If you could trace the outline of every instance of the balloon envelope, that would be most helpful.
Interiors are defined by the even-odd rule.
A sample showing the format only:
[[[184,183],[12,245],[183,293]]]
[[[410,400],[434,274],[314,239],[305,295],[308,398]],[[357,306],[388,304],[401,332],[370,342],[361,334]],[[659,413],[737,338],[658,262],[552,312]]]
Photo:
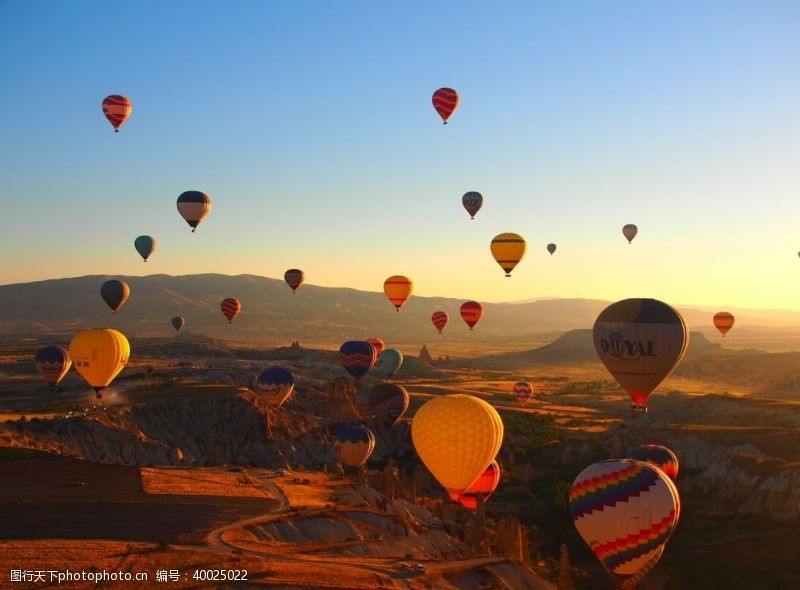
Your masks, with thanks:
[[[399,385],[391,383],[382,383],[375,386],[371,391],[368,400],[368,402],[377,421],[386,428],[390,428],[397,423],[408,408],[409,404],[409,395],[405,388]]]
[[[628,224],[623,227],[622,232],[624,236],[630,244],[637,234],[638,230],[637,226],[633,224]]]
[[[553,255],[557,248],[557,245],[553,243],[551,243],[547,245],[547,249],[550,254]]]
[[[339,459],[345,464],[350,466],[357,467],[366,462],[374,450],[376,442],[374,433],[369,429],[362,425],[351,425],[343,428],[336,433],[335,438],[335,445],[338,451]]]
[[[513,387],[513,394],[519,403],[524,403],[531,399],[533,393],[533,389],[530,383],[525,381],[521,381],[516,383]]]
[[[122,370],[128,362],[130,354],[130,346],[126,337],[121,333],[112,329],[92,329],[80,332],[74,336],[70,343],[69,354],[77,371],[98,394],[103,388],[107,387]]]
[[[285,281],[290,287],[294,293],[304,281],[304,272],[299,269],[290,269],[285,272],[284,277]]]
[[[176,331],[180,331],[181,329],[185,324],[185,319],[180,316],[176,316],[172,318],[171,323],[174,328]]]
[[[118,132],[120,127],[123,125],[132,113],[132,102],[128,98],[121,95],[109,95],[102,102],[102,111],[114,128],[115,132]]]
[[[731,313],[727,312],[719,312],[713,316],[713,322],[715,326],[724,337],[729,330],[733,327],[735,319]]]
[[[124,304],[127,300],[130,294],[130,288],[125,282],[118,280],[110,280],[105,282],[101,286],[100,293],[102,298],[112,311],[112,313],[116,313]]]
[[[438,311],[433,313],[431,319],[433,324],[437,330],[441,334],[448,321],[449,321],[449,317],[447,313],[442,311]]]
[[[212,204],[210,197],[206,194],[202,192],[193,190],[184,192],[177,198],[177,208],[180,214],[185,220],[194,232],[198,226],[208,214],[211,210]]]
[[[645,444],[634,448],[629,453],[629,458],[641,461],[659,468],[665,473],[674,481],[677,477],[679,469],[679,464],[678,459],[674,452],[665,446],[656,444]]]
[[[569,495],[569,508],[574,523],[580,535],[621,587],[629,587],[641,580],[660,558],[665,544],[677,523],[680,507],[680,501],[675,487],[664,473],[642,462],[628,459],[597,462],[583,470],[572,484]]]
[[[460,314],[462,318],[469,327],[471,331],[481,318],[484,312],[484,308],[480,303],[473,301],[464,302],[460,307]]]
[[[401,352],[392,348],[390,348],[383,351],[379,356],[374,369],[386,377],[392,377],[400,368],[403,362],[403,356]]]
[[[70,369],[72,362],[66,349],[58,346],[48,346],[38,351],[35,356],[35,362],[38,372],[47,383],[53,388],[57,386]]]
[[[446,124],[449,118],[458,106],[460,99],[456,90],[444,87],[435,91],[432,97],[432,102],[435,109],[442,119],[444,124]]]
[[[490,246],[492,255],[496,261],[506,273],[506,277],[510,277],[513,270],[525,254],[526,246],[525,240],[520,235],[513,233],[502,233],[494,237]]]
[[[145,262],[146,262],[148,258],[153,252],[157,246],[156,240],[150,236],[143,235],[136,238],[134,242],[135,249],[142,257]]]
[[[229,323],[232,323],[236,316],[240,313],[242,306],[239,300],[235,298],[226,298],[221,302],[220,307],[223,314],[228,320]]]
[[[382,339],[375,337],[371,337],[366,339],[366,341],[373,345],[376,351],[376,355],[380,356],[383,351],[385,347],[385,343]]]
[[[368,342],[364,341],[347,341],[340,346],[340,362],[345,369],[354,379],[357,383],[363,377],[376,362],[377,358],[374,346]]]
[[[478,497],[482,498],[483,502],[486,502],[498,486],[501,478],[501,468],[495,458],[490,464],[472,485],[457,499],[463,506],[471,510],[476,510],[478,506]]]
[[[413,289],[413,282],[407,277],[400,275],[395,275],[388,278],[384,283],[384,291],[387,297],[398,311],[406,302],[411,296]]]
[[[256,391],[264,397],[268,405],[279,408],[293,392],[295,384],[293,374],[287,369],[280,367],[271,367],[261,371],[255,387]]]
[[[460,394],[454,394],[433,398],[420,407],[412,421],[412,440],[416,451],[427,468],[455,501],[470,487],[489,465],[498,452],[502,443],[504,430],[502,421],[498,413],[490,404],[476,397]]]
[[[480,192],[471,191],[464,194],[462,198],[462,204],[473,220],[474,217],[481,208],[483,203],[483,198]]]
[[[654,299],[627,299],[612,304],[600,313],[594,325],[593,332],[594,347],[600,359],[612,375],[633,400],[633,410],[647,412],[646,399],[677,366],[683,358],[689,343],[689,333],[682,317],[673,307]]]

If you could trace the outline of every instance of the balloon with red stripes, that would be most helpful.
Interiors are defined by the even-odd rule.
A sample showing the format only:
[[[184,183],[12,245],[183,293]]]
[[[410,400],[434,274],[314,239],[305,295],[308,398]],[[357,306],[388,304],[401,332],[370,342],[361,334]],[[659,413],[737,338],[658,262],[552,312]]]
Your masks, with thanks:
[[[119,128],[126,122],[132,112],[132,103],[127,97],[120,95],[109,95],[102,102],[102,110],[104,114],[113,127],[115,132],[119,132]]]
[[[240,312],[242,307],[241,303],[238,299],[234,298],[226,298],[221,302],[220,307],[223,314],[228,320],[230,324]]]
[[[443,87],[435,91],[432,97],[433,106],[442,119],[444,124],[447,124],[449,118],[458,107],[460,99],[457,91],[451,88]]]
[[[480,303],[473,301],[467,301],[460,306],[460,315],[469,327],[471,331],[484,314],[484,308]]]
[[[437,311],[432,314],[431,320],[433,324],[437,330],[440,334],[447,324],[449,320],[449,317],[447,313],[442,311]]]

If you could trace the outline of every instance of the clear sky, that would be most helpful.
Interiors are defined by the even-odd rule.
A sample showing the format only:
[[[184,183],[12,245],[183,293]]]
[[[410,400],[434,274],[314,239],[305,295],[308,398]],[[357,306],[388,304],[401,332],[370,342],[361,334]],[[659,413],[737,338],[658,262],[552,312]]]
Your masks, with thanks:
[[[614,299],[650,295],[674,304],[800,309],[800,2],[372,2],[365,1],[141,2],[0,0],[0,241],[0,284],[88,274],[250,273],[280,278],[290,266],[305,269],[308,283],[379,291],[388,275],[404,274],[415,280],[415,293],[500,301],[556,296]],[[491,237],[506,230],[524,235],[529,250],[509,280],[488,254]],[[214,209],[194,235],[175,210],[177,195],[194,188],[212,196]],[[133,115],[117,135],[101,113],[100,100],[115,92],[133,100]],[[462,104],[445,127],[431,107],[431,93],[442,85],[458,89]],[[154,235],[160,247],[145,265],[132,247],[139,234]],[[482,191],[486,203],[473,222],[460,205],[462,193]],[[629,246],[620,233],[625,222],[639,225],[639,236]],[[559,245],[553,257],[544,250],[548,241]]]

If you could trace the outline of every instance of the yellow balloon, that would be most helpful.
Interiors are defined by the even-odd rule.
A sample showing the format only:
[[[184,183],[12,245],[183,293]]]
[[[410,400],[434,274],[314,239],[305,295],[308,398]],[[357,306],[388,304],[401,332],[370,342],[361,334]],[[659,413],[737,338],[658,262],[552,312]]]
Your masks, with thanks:
[[[476,481],[499,452],[504,432],[503,422],[495,409],[485,401],[473,396],[461,394],[454,394],[435,398],[424,404],[417,412],[412,422],[412,441],[417,452],[424,464],[455,501]]]
[[[506,273],[507,278],[511,276],[511,272],[523,257],[526,250],[526,242],[520,235],[513,233],[505,233],[497,235],[493,238],[490,248],[493,256],[497,262]]]
[[[92,329],[83,331],[75,335],[70,344],[69,353],[75,367],[78,372],[99,395],[100,390],[108,386],[127,364],[130,353],[130,346],[126,337],[121,333],[113,329]]]
[[[387,297],[398,311],[410,297],[413,289],[413,282],[407,277],[400,275],[397,275],[387,278],[384,284],[384,291]]]

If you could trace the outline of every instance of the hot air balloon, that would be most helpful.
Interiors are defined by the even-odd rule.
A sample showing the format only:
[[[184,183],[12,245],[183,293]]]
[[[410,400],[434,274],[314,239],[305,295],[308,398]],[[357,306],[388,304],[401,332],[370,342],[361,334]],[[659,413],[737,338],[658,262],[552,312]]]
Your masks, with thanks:
[[[129,98],[119,95],[109,95],[102,102],[102,109],[105,116],[114,128],[115,132],[119,132],[119,128],[124,124],[132,112],[132,104]]]
[[[481,208],[483,203],[483,198],[480,192],[471,191],[464,194],[462,198],[462,204],[469,214],[470,218],[474,220],[474,217]]]
[[[35,362],[38,372],[46,382],[50,385],[50,389],[55,389],[60,382],[70,369],[72,363],[68,351],[61,347],[57,346],[48,346],[38,351],[35,356]]]
[[[600,359],[612,375],[633,400],[633,411],[647,412],[646,402],[649,395],[677,367],[684,355],[689,342],[689,332],[681,315],[673,307],[654,299],[626,299],[610,305],[598,316],[593,329],[594,346]]]
[[[401,352],[394,348],[390,348],[383,351],[379,356],[375,366],[375,370],[387,377],[392,377],[400,368],[403,362],[403,356]]]
[[[197,227],[211,210],[212,204],[210,197],[206,194],[202,192],[193,190],[184,192],[177,198],[177,206],[179,213],[186,221],[192,229],[194,233]]]
[[[142,257],[145,262],[157,247],[156,241],[150,236],[143,235],[136,238],[134,242],[135,249]]]
[[[628,224],[623,227],[622,232],[624,236],[630,244],[637,234],[638,230],[637,226],[633,224]]]
[[[231,323],[240,312],[242,306],[239,300],[235,298],[226,298],[221,302],[220,307],[223,314],[228,320],[229,324]]]
[[[285,272],[284,277],[285,281],[290,287],[294,293],[304,281],[304,272],[299,269],[290,269]]]
[[[336,433],[335,438],[335,443],[340,461],[345,464],[354,467],[358,467],[366,462],[374,450],[376,442],[374,433],[369,429],[362,425],[351,425],[343,428]]]
[[[719,312],[713,316],[713,322],[715,326],[724,337],[729,330],[733,327],[734,323],[734,317],[731,313],[727,312]]]
[[[498,486],[501,478],[501,468],[495,458],[472,485],[457,499],[463,506],[471,510],[476,510],[478,506],[478,498],[481,497],[484,503],[486,502]]]
[[[130,354],[130,346],[126,337],[118,331],[111,329],[91,329],[80,332],[74,336],[70,343],[69,354],[77,371],[95,391],[98,399],[101,399],[101,390],[109,385],[122,370],[128,362]]]
[[[481,318],[484,312],[484,308],[480,303],[473,301],[467,301],[460,306],[460,314],[462,318],[467,324],[471,331]]]
[[[432,100],[434,108],[443,120],[443,124],[447,124],[448,119],[456,109],[459,103],[459,96],[456,90],[449,88],[440,88],[433,93]]]
[[[652,568],[661,556],[666,542],[677,524],[680,507],[680,500],[675,487],[663,472],[642,462],[629,459],[619,459],[596,463],[583,470],[572,484],[569,495],[569,508],[574,523],[580,535],[615,579],[619,588],[633,588]]]
[[[171,323],[175,330],[179,332],[184,325],[186,320],[182,317],[180,316],[176,316],[172,318]]]
[[[497,454],[502,443],[504,431],[503,423],[498,413],[490,404],[476,397],[462,394],[453,394],[433,398],[420,407],[412,421],[412,442],[423,463],[445,489],[452,500],[456,501],[486,469]]]
[[[357,393],[355,397],[355,404],[358,415],[363,419],[368,419],[373,417],[373,410],[369,403],[370,390],[362,390]]]
[[[278,409],[293,392],[295,383],[292,373],[287,369],[280,367],[271,367],[262,371],[255,385],[256,392],[264,396],[267,404]]]
[[[368,402],[377,421],[386,428],[390,428],[396,424],[409,407],[409,395],[405,388],[399,385],[391,383],[380,383],[371,390],[368,400]]]
[[[553,255],[557,248],[556,244],[552,243],[548,243],[546,248],[550,255]]]
[[[353,378],[357,383],[363,377],[376,362],[377,358],[374,346],[368,342],[364,341],[347,341],[340,346],[340,362],[345,369]]]
[[[519,403],[524,403],[531,399],[533,393],[533,389],[530,383],[523,381],[518,381],[513,387],[513,394]]]
[[[526,249],[526,242],[520,235],[513,233],[503,233],[496,236],[491,242],[490,248],[492,255],[500,266],[506,273],[506,277],[510,277],[512,271],[523,257]]]
[[[433,313],[431,319],[433,324],[439,333],[440,335],[445,327],[449,320],[449,317],[447,313],[442,311],[438,311]]]
[[[118,280],[110,280],[103,283],[100,290],[101,297],[110,308],[114,314],[122,307],[127,300],[130,294],[130,288],[125,282]]]
[[[413,288],[413,282],[407,277],[399,275],[388,277],[384,283],[384,291],[387,297],[398,311],[406,302],[411,296]]]
[[[376,355],[380,356],[385,347],[384,341],[379,338],[375,337],[371,337],[366,339],[366,341],[373,345],[376,351]]]
[[[644,462],[648,464],[659,468],[665,473],[674,481],[677,477],[679,469],[679,464],[678,459],[674,452],[662,445],[654,444],[645,444],[632,449],[629,453],[629,458]]]

